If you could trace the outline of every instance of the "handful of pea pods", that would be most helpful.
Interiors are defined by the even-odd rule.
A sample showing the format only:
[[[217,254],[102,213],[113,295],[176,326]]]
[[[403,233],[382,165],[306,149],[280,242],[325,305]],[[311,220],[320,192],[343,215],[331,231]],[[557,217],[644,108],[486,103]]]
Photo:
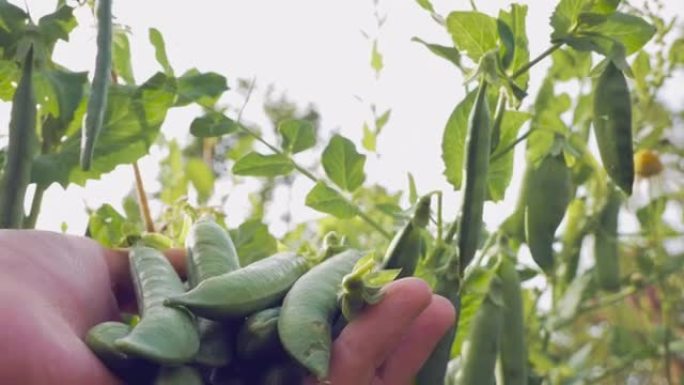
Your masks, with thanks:
[[[133,317],[133,322],[107,322],[96,325],[88,332],[86,343],[107,367],[128,384],[139,385],[300,384],[308,374],[322,380],[327,377],[334,324],[342,322],[339,293],[344,277],[352,272],[364,253],[342,246],[338,239],[325,246],[319,258],[306,257],[290,252],[281,252],[243,267],[239,263],[238,254],[228,232],[206,216],[195,222],[186,238],[187,279],[184,283],[161,251],[148,246],[134,245],[129,252],[131,274],[137,297],[139,317]]]

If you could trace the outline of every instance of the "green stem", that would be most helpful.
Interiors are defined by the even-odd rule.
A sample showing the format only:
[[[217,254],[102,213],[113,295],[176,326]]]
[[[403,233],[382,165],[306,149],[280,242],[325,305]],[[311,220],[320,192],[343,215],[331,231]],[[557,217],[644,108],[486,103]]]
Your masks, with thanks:
[[[504,156],[510,151],[515,148],[518,144],[526,139],[534,130],[535,129],[531,128],[530,129],[518,138],[513,142],[497,153],[493,154],[489,162],[493,162],[499,159]]]
[[[561,47],[564,43],[556,43],[550,47],[545,51],[537,57],[521,67],[517,71],[511,75],[511,79],[515,79],[520,76],[527,72],[532,67],[548,56]]]
[[[29,215],[25,219],[22,227],[26,229],[34,229],[37,221],[41,206],[43,197],[47,187],[46,185],[37,185],[33,197]]]
[[[382,228],[382,226],[363,212],[361,208],[352,201],[346,197],[335,188],[330,186],[329,184],[321,180],[305,168],[300,165],[288,154],[268,142],[258,133],[240,124],[241,117],[245,107],[253,91],[255,80],[253,80],[250,87],[244,103],[238,115],[236,123],[239,128],[240,129],[267,147],[273,152],[287,158],[297,171],[315,183],[324,183],[327,187],[335,189],[339,194],[347,203],[355,208],[355,212],[360,218],[377,231],[384,237],[389,240],[392,240],[392,235]]]

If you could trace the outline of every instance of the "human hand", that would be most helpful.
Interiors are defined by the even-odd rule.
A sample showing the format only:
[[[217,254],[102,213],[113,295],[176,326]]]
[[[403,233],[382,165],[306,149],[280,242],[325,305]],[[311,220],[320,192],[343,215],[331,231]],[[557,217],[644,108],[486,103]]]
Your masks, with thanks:
[[[445,297],[433,295],[428,285],[422,280],[415,278],[404,278],[390,284],[381,302],[367,309],[347,326],[333,344],[329,380],[333,385],[409,385],[440,339],[454,322],[455,316],[454,308]],[[316,380],[309,378],[306,384],[316,384]]]
[[[60,384],[81,385],[119,385],[120,381],[112,375],[83,342],[86,333],[93,325],[109,320],[118,320],[121,311],[133,309],[135,304],[126,251],[107,250],[90,239],[42,231],[14,230],[1,230],[0,238],[0,383],[30,385]],[[177,270],[183,270],[183,253],[171,252],[166,254]]]
[[[84,336],[91,327],[101,322],[119,319],[120,311],[133,309],[135,305],[126,252],[107,250],[90,239],[48,232],[4,230],[0,232],[0,348],[0,383],[31,385],[66,383],[76,385],[119,385],[120,381],[108,371],[83,342]],[[407,278],[390,284],[383,301],[367,310],[345,328],[333,346],[330,379],[335,385],[358,384],[378,385],[383,384],[401,385],[409,383],[437,342],[454,320],[453,307],[443,298],[432,295],[429,288],[422,280]],[[167,256],[176,269],[183,273],[183,251],[171,251]]]

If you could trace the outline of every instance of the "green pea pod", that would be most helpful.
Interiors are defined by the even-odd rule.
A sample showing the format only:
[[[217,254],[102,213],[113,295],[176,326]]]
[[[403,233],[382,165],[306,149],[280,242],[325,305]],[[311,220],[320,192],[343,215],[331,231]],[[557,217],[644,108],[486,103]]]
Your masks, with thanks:
[[[401,278],[413,275],[423,249],[421,230],[425,228],[429,222],[431,197],[432,196],[428,195],[421,198],[418,202],[412,218],[395,236],[391,242],[384,257],[383,264],[385,269],[402,269],[397,278]]]
[[[584,199],[574,199],[568,206],[566,217],[567,217],[565,230],[562,237],[561,259],[563,263],[562,277],[565,285],[569,285],[574,279],[576,275],[579,263],[579,259],[582,245],[586,231],[586,205]]]
[[[204,280],[187,293],[171,295],[166,299],[165,304],[172,306],[184,306],[198,316],[216,320],[222,320],[243,317],[275,305],[282,299],[298,278],[308,270],[308,260],[293,253],[279,253],[251,264],[241,269]]]
[[[232,240],[227,232],[210,218],[206,217],[199,220],[192,226],[186,239],[187,256],[186,260],[188,265],[188,279],[192,287],[206,279],[227,273],[236,270],[240,268],[239,260],[236,249]]]
[[[205,217],[192,224],[186,239],[188,280],[192,288],[207,278],[218,276],[239,269],[239,262],[238,255],[232,240],[227,232],[209,217]],[[205,366],[216,367],[225,366],[230,362],[232,354],[231,342],[234,336],[229,331],[229,325],[202,318],[198,318],[198,325],[201,341],[199,350],[195,358],[195,362]]]
[[[129,325],[119,322],[110,321],[98,324],[90,329],[85,337],[85,341],[88,346],[106,366],[116,371],[128,368],[130,365],[130,360],[128,356],[116,348],[114,343],[117,339],[122,338],[129,334],[132,329]]]
[[[632,136],[632,118],[630,92],[624,74],[610,60],[598,80],[594,92],[594,112],[593,121],[594,131],[603,165],[611,178],[622,190],[631,195],[634,178],[634,168]]]
[[[179,366],[175,367],[163,367],[160,371],[154,382],[154,385],[203,385],[204,382],[200,373],[195,368],[188,366]]]
[[[355,263],[364,255],[358,251],[350,249],[344,252],[337,254],[315,266],[295,283],[285,298],[278,321],[278,332],[282,343],[285,349],[290,355],[319,379],[324,379],[328,374],[330,357],[331,335],[331,324],[338,309],[337,295],[342,280],[345,275],[352,271]]]
[[[26,190],[31,178],[31,167],[36,146],[36,101],[32,82],[33,72],[33,47],[31,46],[26,54],[22,68],[22,74],[13,97],[9,130],[9,138],[4,169],[0,183],[0,228],[21,228],[24,217],[24,201]]]
[[[501,283],[501,291],[503,302],[503,322],[505,329],[501,336],[499,356],[498,374],[499,380],[496,384],[503,385],[527,385],[527,350],[526,346],[523,303],[520,278],[515,268],[515,262],[503,254],[497,273]]]
[[[231,332],[231,325],[218,322],[203,318],[198,318],[197,322],[200,339],[200,347],[194,358],[195,363],[209,367],[219,367],[227,365],[231,362],[233,353],[232,344],[234,340],[234,333]]]
[[[596,275],[599,286],[603,289],[609,291],[616,291],[620,289],[620,273],[619,258],[617,236],[619,211],[621,204],[621,197],[619,192],[614,187],[612,190],[604,208],[601,212],[598,225],[594,235],[594,251]]]
[[[107,104],[107,93],[111,76],[112,56],[112,0],[98,0],[97,13],[98,24],[97,43],[97,51],[96,62],[85,121],[85,125],[82,136],[82,141],[81,156],[80,160],[82,169],[86,171],[90,169],[92,159],[97,138],[102,128]]]
[[[492,281],[488,294],[477,311],[467,338],[464,342],[461,354],[461,369],[457,377],[456,383],[460,385],[486,385],[495,384],[495,370],[497,357],[501,343],[501,337],[503,325],[503,311],[501,282],[496,276]]]
[[[276,307],[263,310],[252,315],[246,319],[237,335],[236,352],[239,358],[247,360],[252,359],[265,358],[273,356],[277,356],[284,352],[278,334],[277,327],[278,319],[280,312],[280,307]]]
[[[487,99],[487,82],[483,79],[478,90],[475,103],[470,112],[468,123],[464,164],[463,195],[460,211],[461,215],[458,233],[458,246],[460,262],[460,269],[464,270],[473,258],[479,244],[482,222],[483,207],[487,191],[487,179],[490,155],[491,128],[490,115]]]
[[[571,172],[566,166],[562,156],[546,156],[536,169],[531,170],[526,191],[526,197],[525,228],[527,241],[532,257],[539,267],[548,273],[554,268],[553,244],[555,233],[564,216],[571,197]]]
[[[171,308],[163,305],[164,299],[170,296],[178,295],[184,292],[184,287],[180,279],[169,262],[161,252],[151,248],[140,246],[134,246],[130,252],[130,266],[142,319],[127,336],[116,340],[115,345],[119,350],[132,356],[144,358],[161,364],[174,365],[182,364],[191,361],[199,349],[199,336],[193,317],[187,312],[182,309]]]

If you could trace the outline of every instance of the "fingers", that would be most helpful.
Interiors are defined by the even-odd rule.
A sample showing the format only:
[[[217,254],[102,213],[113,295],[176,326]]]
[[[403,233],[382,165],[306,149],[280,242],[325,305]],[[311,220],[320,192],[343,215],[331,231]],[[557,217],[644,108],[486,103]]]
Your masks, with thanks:
[[[384,384],[409,385],[441,338],[455,321],[455,311],[451,303],[445,298],[434,294],[431,303],[411,325],[403,339],[382,367],[380,375]]]
[[[431,290],[425,282],[416,278],[406,278],[397,281],[388,286],[385,296],[379,304],[372,306],[346,327],[333,345],[330,373],[329,378],[331,382],[341,384],[369,384],[375,374],[376,370],[386,358],[399,344],[407,330],[432,301]]]

